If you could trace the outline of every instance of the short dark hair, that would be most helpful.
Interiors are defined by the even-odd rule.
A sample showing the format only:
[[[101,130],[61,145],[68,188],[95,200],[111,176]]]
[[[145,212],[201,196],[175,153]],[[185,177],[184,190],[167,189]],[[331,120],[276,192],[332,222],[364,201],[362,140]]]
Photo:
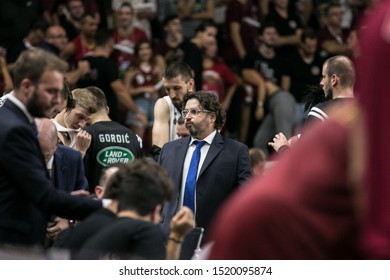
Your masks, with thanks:
[[[109,40],[113,38],[112,35],[112,31],[107,29],[101,29],[97,31],[95,38],[96,46],[99,47],[104,47],[107,43]]]
[[[90,86],[85,88],[92,93],[96,98],[96,107],[97,111],[99,111],[106,108],[107,104],[107,102],[106,97],[104,93],[99,87],[94,86]]]
[[[88,13],[83,14],[79,21],[81,25],[85,24],[88,17],[94,19],[94,15],[93,14],[88,12]]]
[[[194,77],[192,75],[192,70],[190,66],[186,63],[182,61],[174,61],[167,66],[164,72],[163,77],[166,79],[172,79],[177,77],[180,76],[187,82]]]
[[[331,9],[337,7],[337,8],[341,8],[341,5],[340,4],[335,2],[330,2],[332,3],[329,3],[325,6],[324,11],[324,15],[327,16],[328,16]]]
[[[302,33],[300,39],[301,42],[304,43],[306,39],[313,39],[317,40],[317,36],[315,32],[312,28],[305,28]]]
[[[129,7],[131,9],[131,13],[134,14],[134,10],[133,6],[130,2],[126,1],[127,2],[123,2],[119,7],[118,10],[119,10],[124,7]]]
[[[128,164],[119,167],[119,169],[110,179],[107,185],[108,190],[113,188],[119,190],[117,198],[118,200],[118,211],[130,210],[135,211],[142,216],[151,214],[157,205],[162,205],[165,201],[169,201],[171,197],[173,185],[171,179],[162,166],[161,166],[151,158],[143,158],[141,159],[136,159]]]
[[[209,27],[213,27],[217,29],[218,29],[218,28],[215,22],[211,20],[206,20],[208,21],[205,21],[198,25],[195,30],[195,34],[199,32],[203,32]]]
[[[162,23],[163,27],[164,26],[168,25],[171,21],[176,19],[180,19],[181,18],[177,15],[179,14],[171,14],[166,17],[164,19]]]
[[[265,29],[269,28],[271,27],[276,29],[277,31],[277,27],[275,23],[271,21],[267,21],[263,23],[262,23],[260,27],[258,29],[258,35],[262,35],[264,33]]]
[[[135,44],[134,49],[134,54],[132,66],[134,68],[140,67],[141,61],[139,56],[139,52],[141,48],[144,44],[148,44],[152,51],[152,55],[150,61],[150,62],[154,67],[157,63],[156,61],[156,57],[154,54],[153,49],[152,42],[146,39],[141,39]]]
[[[185,105],[189,99],[197,99],[201,105],[204,110],[207,110],[215,113],[216,115],[215,128],[216,129],[218,130],[222,128],[226,120],[226,113],[224,109],[222,107],[218,100],[218,98],[215,93],[208,91],[203,90],[195,92],[190,92],[185,94],[183,100],[183,104]]]
[[[31,24],[31,25],[29,29],[30,32],[33,31],[41,30],[44,34],[50,25],[43,19],[39,19],[35,21]]]

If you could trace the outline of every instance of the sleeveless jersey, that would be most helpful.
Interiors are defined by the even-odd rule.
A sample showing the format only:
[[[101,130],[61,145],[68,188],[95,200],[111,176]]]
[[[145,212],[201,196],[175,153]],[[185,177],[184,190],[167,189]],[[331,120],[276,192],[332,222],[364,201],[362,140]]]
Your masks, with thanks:
[[[169,124],[169,141],[172,141],[178,139],[179,137],[176,133],[176,125],[178,120],[180,116],[180,112],[177,109],[172,102],[171,98],[168,96],[163,96],[164,100],[168,103],[170,113]]]

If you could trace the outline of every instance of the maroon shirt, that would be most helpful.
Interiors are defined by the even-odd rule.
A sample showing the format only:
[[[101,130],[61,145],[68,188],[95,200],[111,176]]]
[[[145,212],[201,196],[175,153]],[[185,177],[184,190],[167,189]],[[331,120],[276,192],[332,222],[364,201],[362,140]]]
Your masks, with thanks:
[[[333,121],[328,121],[312,127],[293,148],[280,155],[279,160],[263,177],[259,176],[254,178],[244,186],[220,210],[211,231],[211,238],[215,242],[209,259],[352,259],[359,258],[357,251],[358,246],[357,241],[358,233],[357,228],[354,190],[348,182],[348,160],[349,136],[348,129]]]

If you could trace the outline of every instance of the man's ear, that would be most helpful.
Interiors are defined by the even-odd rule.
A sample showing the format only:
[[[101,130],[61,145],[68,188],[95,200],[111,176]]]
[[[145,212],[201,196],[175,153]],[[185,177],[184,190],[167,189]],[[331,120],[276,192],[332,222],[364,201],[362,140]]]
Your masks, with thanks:
[[[35,90],[35,85],[28,79],[23,79],[21,83],[19,88],[23,93],[24,96],[28,98],[30,98],[33,93]]]
[[[218,113],[214,112],[210,112],[212,113],[209,113],[209,117],[211,122],[214,123],[216,122],[216,114]]]
[[[95,188],[95,194],[98,199],[102,199],[103,197],[104,191],[104,187],[103,187],[99,185],[98,184]]]
[[[331,82],[333,87],[337,85],[339,81],[339,79],[337,75],[335,74],[333,74],[331,78]]]
[[[188,92],[194,92],[195,90],[195,83],[194,79],[191,79],[187,82],[188,86]]]
[[[154,224],[159,224],[160,222],[162,206],[161,204],[160,204],[156,206],[153,211],[151,215],[151,219]]]

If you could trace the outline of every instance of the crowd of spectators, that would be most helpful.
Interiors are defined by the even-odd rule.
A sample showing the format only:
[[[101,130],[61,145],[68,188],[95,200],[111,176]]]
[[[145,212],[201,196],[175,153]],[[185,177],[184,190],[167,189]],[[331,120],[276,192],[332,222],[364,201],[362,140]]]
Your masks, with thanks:
[[[165,93],[158,87],[153,88],[158,82],[166,65],[175,60],[183,60],[191,66],[194,72],[196,90],[206,89],[215,91],[228,113],[225,133],[251,146],[267,149],[263,143],[270,141],[269,136],[260,141],[256,133],[268,114],[276,118],[289,118],[295,112],[295,116],[288,125],[268,131],[271,136],[281,131],[290,137],[302,124],[304,118],[303,101],[306,85],[316,85],[320,79],[322,62],[330,56],[341,54],[353,58],[358,51],[356,44],[356,24],[364,12],[372,6],[371,1],[351,1],[331,2],[306,0],[302,1],[286,0],[236,0],[146,1],[62,0],[52,1],[37,0],[25,2],[2,1],[0,16],[1,76],[0,91],[12,89],[9,76],[14,62],[22,50],[32,48],[42,48],[59,56],[70,65],[67,77],[72,87],[97,86],[104,89],[111,109],[110,117],[135,130],[144,140],[146,150],[151,148],[151,127],[153,123],[153,107],[156,99]],[[288,103],[275,113],[270,91],[260,84],[272,82],[277,86],[272,90],[285,92],[294,96],[295,104]],[[101,37],[97,33],[104,29],[110,29],[113,40],[112,50],[107,54],[96,54],[102,47]],[[133,97],[139,110],[133,108],[122,95],[129,95]],[[254,70],[262,80],[257,82],[247,75],[248,70]],[[101,56],[107,56],[115,62],[115,70],[107,61],[103,64]],[[141,41],[150,46],[151,54],[141,48]],[[97,73],[102,72],[102,67],[107,69],[104,82]],[[124,89],[118,85],[117,79],[123,81]],[[208,31],[210,25],[215,26],[214,30]],[[135,116],[139,112],[145,116]],[[111,102],[117,98],[117,104]]]

